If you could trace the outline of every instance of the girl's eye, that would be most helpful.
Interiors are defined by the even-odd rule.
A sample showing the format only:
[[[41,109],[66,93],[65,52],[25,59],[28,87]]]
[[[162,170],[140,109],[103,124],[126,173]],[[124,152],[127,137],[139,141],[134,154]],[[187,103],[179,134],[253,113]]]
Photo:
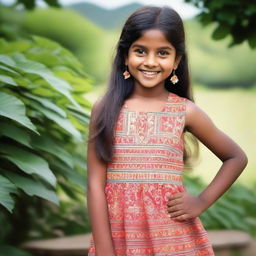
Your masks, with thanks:
[[[139,54],[144,54],[145,52],[145,50],[141,49],[136,49],[135,52],[137,52]]]
[[[164,56],[170,54],[166,51],[163,50],[159,51],[159,55]]]

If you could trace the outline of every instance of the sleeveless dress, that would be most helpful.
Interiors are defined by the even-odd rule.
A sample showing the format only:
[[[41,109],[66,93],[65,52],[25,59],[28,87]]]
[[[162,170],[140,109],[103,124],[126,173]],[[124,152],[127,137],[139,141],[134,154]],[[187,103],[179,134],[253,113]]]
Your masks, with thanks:
[[[112,237],[116,256],[212,256],[214,253],[206,232],[198,218],[180,222],[171,220],[167,211],[167,203],[170,196],[185,189],[182,184],[184,136],[183,130],[185,125],[186,99],[170,92],[164,108],[161,112],[146,112],[130,110],[123,106],[118,117],[115,128],[114,144],[114,156],[112,162],[107,165],[107,178],[105,190],[108,206]],[[96,255],[92,237],[88,256]]]

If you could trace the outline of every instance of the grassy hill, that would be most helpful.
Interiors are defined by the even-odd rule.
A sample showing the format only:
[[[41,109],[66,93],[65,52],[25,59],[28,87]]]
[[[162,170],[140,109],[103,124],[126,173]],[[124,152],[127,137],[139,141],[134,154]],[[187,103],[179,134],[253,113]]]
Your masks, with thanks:
[[[197,105],[203,109],[210,117],[218,128],[220,129],[237,142],[246,153],[249,160],[247,167],[239,179],[239,181],[246,185],[256,185],[256,180],[255,172],[256,166],[256,149],[255,145],[256,137],[256,120],[255,116],[256,108],[256,91],[250,90],[235,89],[225,90],[211,90],[195,87],[195,98]],[[221,165],[221,161],[209,150],[205,146],[200,144],[201,154],[199,165],[195,167],[193,173],[202,177],[208,183],[215,175]]]
[[[75,3],[77,4],[72,4],[67,6],[67,8],[69,8],[79,13],[93,22],[99,26],[106,29],[114,29],[118,28],[122,26],[125,20],[131,13],[143,5],[136,3],[135,3],[127,5],[114,9],[109,10],[93,4],[87,3]]]

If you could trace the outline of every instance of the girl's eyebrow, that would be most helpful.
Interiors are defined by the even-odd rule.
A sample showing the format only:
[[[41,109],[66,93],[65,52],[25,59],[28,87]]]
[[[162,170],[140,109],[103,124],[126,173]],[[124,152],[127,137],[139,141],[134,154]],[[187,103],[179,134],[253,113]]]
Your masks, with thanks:
[[[131,48],[138,48],[136,47],[140,48],[144,48],[146,49],[148,48],[143,45],[138,44],[134,44]],[[171,47],[167,46],[162,46],[164,47],[160,47],[156,50],[158,50],[162,49],[160,50],[165,49],[173,50]]]

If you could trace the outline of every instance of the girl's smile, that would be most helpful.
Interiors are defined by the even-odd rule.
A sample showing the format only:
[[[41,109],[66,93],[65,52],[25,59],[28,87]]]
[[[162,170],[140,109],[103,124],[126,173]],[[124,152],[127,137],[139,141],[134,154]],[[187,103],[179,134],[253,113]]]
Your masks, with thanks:
[[[128,67],[129,71],[135,80],[135,87],[140,86],[149,88],[154,87],[158,85],[164,86],[164,82],[170,75],[173,69],[177,68],[180,59],[176,57],[176,51],[172,44],[167,40],[164,34],[161,30],[157,29],[149,29],[151,30],[146,30],[138,40],[134,41],[130,48],[129,47],[128,55],[126,58],[125,63]]]
[[[147,78],[155,78],[157,74],[161,73],[159,72],[161,71],[154,71],[140,70],[146,79]]]

